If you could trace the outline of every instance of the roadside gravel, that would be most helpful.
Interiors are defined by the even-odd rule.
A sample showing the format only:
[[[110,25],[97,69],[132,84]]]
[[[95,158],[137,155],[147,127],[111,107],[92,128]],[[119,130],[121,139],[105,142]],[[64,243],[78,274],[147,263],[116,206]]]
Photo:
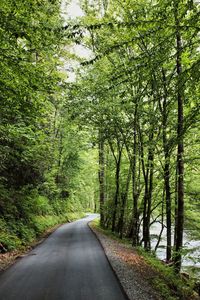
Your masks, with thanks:
[[[153,270],[145,263],[144,259],[135,252],[131,246],[124,244],[112,239],[106,235],[96,229],[91,225],[89,226],[95,234],[99,240],[103,247],[107,257],[112,267],[120,281],[124,289],[130,300],[159,300],[163,299],[152,287],[148,281],[149,277],[154,277]]]

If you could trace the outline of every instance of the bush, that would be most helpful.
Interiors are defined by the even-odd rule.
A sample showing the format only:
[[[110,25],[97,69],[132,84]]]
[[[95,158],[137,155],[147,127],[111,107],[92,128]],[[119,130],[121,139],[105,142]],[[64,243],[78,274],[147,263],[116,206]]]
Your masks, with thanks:
[[[54,226],[60,222],[60,218],[58,216],[54,216],[48,215],[50,216],[35,216],[34,219],[34,226],[36,234],[39,235],[45,231],[49,228]]]
[[[19,221],[19,222],[16,223],[15,230],[16,234],[20,239],[21,240],[23,245],[27,245],[26,244],[31,242],[35,239],[36,235],[35,230],[33,228],[32,229],[28,223],[27,225]]]
[[[0,234],[0,243],[6,251],[10,251],[15,249],[21,246],[21,242],[19,238],[14,233],[10,232],[5,221],[6,220],[0,219],[0,229],[1,227]]]
[[[46,215],[53,214],[53,208],[50,204],[48,198],[44,196],[39,195],[35,198],[34,202],[35,208],[35,212],[33,212],[37,215]]]

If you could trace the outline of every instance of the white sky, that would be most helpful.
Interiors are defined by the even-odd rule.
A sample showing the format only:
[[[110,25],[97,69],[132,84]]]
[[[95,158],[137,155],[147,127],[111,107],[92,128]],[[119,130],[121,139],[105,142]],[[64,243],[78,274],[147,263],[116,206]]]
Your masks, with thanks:
[[[64,25],[66,25],[70,20],[74,20],[78,17],[80,17],[84,16],[84,12],[81,9],[78,0],[70,0],[72,1],[63,0],[61,4],[61,14],[65,21],[64,20]],[[76,78],[74,70],[75,69],[80,65],[74,60],[69,59],[71,60],[65,62],[64,65],[63,71],[65,71],[66,72],[68,77],[67,82],[74,82]],[[80,57],[86,60],[91,59],[92,53],[92,51],[81,45],[74,45],[69,48],[70,53],[74,53]]]
[[[74,19],[78,17],[84,16],[84,12],[81,9],[79,3],[79,1],[75,0],[71,0],[70,3],[71,4],[67,4],[66,0],[63,0],[61,6],[62,13],[62,17],[67,20]]]

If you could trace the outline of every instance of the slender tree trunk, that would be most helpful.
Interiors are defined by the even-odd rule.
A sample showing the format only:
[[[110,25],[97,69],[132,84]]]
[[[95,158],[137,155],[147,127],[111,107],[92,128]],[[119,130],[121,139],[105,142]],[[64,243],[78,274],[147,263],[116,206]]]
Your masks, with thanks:
[[[132,244],[133,246],[137,246],[139,241],[138,232],[138,217],[139,219],[138,212],[138,191],[136,181],[136,174],[137,154],[137,127],[138,103],[137,100],[135,105],[134,122],[134,134],[133,139],[134,137],[133,144],[133,151],[132,170],[132,180],[133,200],[133,214],[132,233]]]
[[[174,249],[176,248],[177,232],[177,217],[178,213],[177,206],[178,208],[178,203],[177,199],[178,199],[177,189],[178,181],[177,170],[178,162],[176,162],[176,166],[175,179],[175,193],[174,208],[175,221],[174,232]]]
[[[126,181],[126,184],[124,193],[121,194],[121,201],[122,199],[121,208],[120,215],[118,225],[118,231],[120,235],[120,238],[124,237],[123,236],[124,220],[125,209],[127,201],[129,188],[131,177],[131,168],[130,166],[128,173]]]
[[[139,227],[138,229],[139,223],[138,225],[139,221],[138,204],[138,200],[139,196],[137,192],[138,191],[134,191],[133,198],[133,206],[134,204],[133,211],[133,216],[132,239],[132,244],[133,246],[137,246],[139,242],[139,235],[138,237],[139,231]]]
[[[144,155],[143,142],[141,130],[139,128],[140,138],[140,149],[142,168],[145,185],[145,189],[143,201],[143,236],[142,241],[144,241],[144,248],[147,248],[147,242],[149,234],[148,235],[147,219],[146,214],[147,216],[147,206],[148,198],[147,200],[148,194],[148,174],[149,170],[148,167],[146,172],[145,168]]]
[[[180,30],[179,9],[179,0],[174,0],[174,13],[176,29],[176,40],[177,54],[176,58],[177,78],[177,91],[178,113],[178,118],[177,135],[178,143],[177,156],[178,164],[177,168],[178,174],[178,184],[177,188],[178,190],[178,194],[177,205],[178,203],[177,212],[177,232],[175,254],[174,260],[175,264],[175,270],[179,273],[181,266],[181,252],[183,244],[183,237],[184,215],[184,162],[183,158],[184,152],[183,127],[184,123],[183,104],[184,100],[183,91],[184,87],[183,87],[181,82],[182,68],[181,54],[182,50],[182,43]]]
[[[170,164],[169,164],[167,155],[166,154],[165,161],[164,173],[165,179],[165,184],[166,202],[166,217],[167,235],[167,244],[166,255],[166,259],[168,262],[171,258],[171,220],[171,200],[170,181],[169,182],[170,175]]]
[[[155,247],[154,251],[156,252],[159,246],[162,236],[165,226],[164,223],[164,209],[165,193],[165,185],[163,188],[162,203],[162,207],[161,222],[161,229],[160,233],[158,237],[158,240]]]
[[[116,228],[116,220],[118,205],[119,201],[120,187],[120,176],[121,160],[123,147],[123,143],[121,144],[119,139],[117,139],[117,155],[115,154],[115,150],[111,141],[108,141],[109,143],[110,148],[115,161],[115,168],[116,166],[115,173],[115,187],[114,204],[112,218],[112,223],[111,228],[112,232],[114,232]]]
[[[59,183],[60,178],[59,180],[61,169],[61,164],[63,149],[63,135],[61,131],[60,134],[59,139],[58,152],[59,150],[58,154],[58,158],[57,167],[58,168],[56,178],[56,182]]]
[[[146,247],[149,251],[151,248],[150,230],[150,223],[151,211],[152,201],[153,183],[153,176],[154,166],[153,162],[154,160],[154,156],[153,149],[150,149],[149,158],[149,169],[150,167],[149,183],[148,200],[147,205],[148,203],[147,212],[147,227],[148,229],[147,234],[148,232],[147,239],[147,243]]]
[[[166,206],[166,216],[167,236],[167,240],[166,257],[166,261],[169,261],[171,258],[171,248],[172,244],[171,239],[171,198],[170,177],[170,157],[169,146],[167,140],[167,132],[166,134],[167,126],[167,97],[168,93],[167,92],[166,79],[166,75],[164,70],[162,67],[162,73],[164,88],[164,97],[162,113],[163,136],[163,145],[165,161],[164,164],[164,182],[165,186]]]
[[[148,187],[145,187],[144,203],[143,214],[143,236],[144,248],[147,250],[151,249],[150,248],[150,238],[149,227],[147,215],[148,203]]]
[[[143,237],[144,247],[146,250],[150,250],[151,245],[150,244],[150,224],[151,204],[152,197],[153,183],[153,166],[154,154],[154,150],[151,144],[153,139],[153,132],[152,132],[149,137],[149,145],[150,143],[149,149],[147,163],[147,169],[145,172],[144,154],[143,147],[143,143],[141,133],[140,133],[141,153],[141,157],[143,173],[145,185],[144,203],[143,212]]]
[[[154,157],[152,149],[150,149],[148,157],[148,168],[145,183],[145,188],[144,205],[145,209],[144,210],[145,214],[143,216],[144,220],[143,221],[143,235],[144,247],[146,250],[150,250],[151,246],[150,235],[150,226],[151,206],[152,199],[153,183],[153,161]]]
[[[99,134],[99,193],[100,211],[100,222],[101,226],[104,226],[104,210],[105,192],[105,166],[104,149],[104,142],[101,136],[101,134]]]
[[[112,232],[116,231],[115,230],[116,222],[116,217],[118,204],[119,196],[120,179],[120,173],[121,157],[121,151],[119,154],[119,157],[116,163],[116,167],[115,180],[116,187],[114,199],[113,218],[112,216]]]

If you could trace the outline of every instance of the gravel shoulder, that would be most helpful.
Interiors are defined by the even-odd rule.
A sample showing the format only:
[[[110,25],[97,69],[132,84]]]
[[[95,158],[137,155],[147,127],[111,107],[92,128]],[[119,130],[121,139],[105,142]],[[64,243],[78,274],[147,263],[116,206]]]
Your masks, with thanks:
[[[91,224],[89,224],[90,227],[95,234],[99,240],[103,247],[107,257],[113,269],[120,281],[124,289],[130,300],[159,300],[163,299],[153,288],[148,281],[150,277],[151,278],[155,276],[154,272],[150,266],[146,264],[143,258],[139,255],[134,250],[131,246],[120,242],[111,238],[103,233],[97,229]]]

